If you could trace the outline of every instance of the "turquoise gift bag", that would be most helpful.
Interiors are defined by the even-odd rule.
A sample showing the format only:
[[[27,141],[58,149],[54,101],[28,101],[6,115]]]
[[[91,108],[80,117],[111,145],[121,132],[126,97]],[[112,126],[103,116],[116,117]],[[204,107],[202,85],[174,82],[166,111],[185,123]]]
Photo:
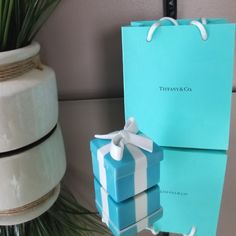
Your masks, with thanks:
[[[133,22],[128,26],[122,27],[123,60],[124,80],[125,112],[126,118],[135,117],[141,131],[152,138],[155,142],[162,146],[208,149],[227,150],[229,142],[229,134],[234,56],[235,34],[235,24],[231,24],[223,19],[194,20],[192,19],[175,21],[169,18],[165,18],[160,21],[147,21]]]
[[[161,164],[161,180],[160,184],[161,194],[161,204],[163,208],[163,217],[155,225],[155,230],[158,231],[176,233],[187,235],[192,231],[190,230],[196,228],[196,233],[190,235],[199,236],[216,236],[222,196],[227,160],[227,155],[225,151],[215,151],[184,149],[165,148],[164,151],[164,159]]]

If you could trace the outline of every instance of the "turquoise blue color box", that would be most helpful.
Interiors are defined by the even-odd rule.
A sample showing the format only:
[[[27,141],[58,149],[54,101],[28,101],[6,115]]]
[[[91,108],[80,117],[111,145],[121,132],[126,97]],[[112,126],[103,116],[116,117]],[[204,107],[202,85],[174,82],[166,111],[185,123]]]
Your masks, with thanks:
[[[162,163],[162,171],[160,184],[161,194],[161,204],[164,210],[163,218],[155,224],[155,229],[158,231],[168,232],[188,235],[193,227],[197,228],[195,236],[216,236],[222,197],[227,160],[227,154],[223,151],[211,151],[179,149],[173,149],[169,148],[164,150],[165,157]]]
[[[234,66],[235,24],[228,23],[225,19],[207,19],[206,24],[201,24],[200,19],[196,19],[201,26],[192,25],[192,19],[177,20],[178,26],[173,25],[169,20],[159,21],[160,26],[155,28],[153,35],[150,30],[155,21],[147,21],[133,22],[129,25],[122,27],[123,62],[124,82],[125,112],[126,119],[131,116],[135,117],[141,131],[150,137],[161,146],[207,149],[228,150],[233,74]],[[203,35],[207,36],[206,41]]]
[[[111,140],[105,140],[96,138],[98,139],[94,139],[90,142],[90,146],[92,155],[93,168],[93,172],[95,176],[103,187],[108,193],[116,202],[120,202],[129,198],[144,191],[153,186],[158,184],[160,179],[160,162],[163,157],[163,153],[162,148],[155,144],[153,144],[153,152],[148,152],[141,149],[138,149],[132,145],[127,144],[124,148],[123,158],[121,161],[117,161],[112,158],[109,151],[109,147]],[[105,154],[100,157],[99,153],[102,150]],[[132,149],[136,148],[136,150]]]
[[[113,200],[107,193],[95,178],[94,182],[96,198],[96,205],[104,221],[110,220],[112,223],[119,231],[124,229],[131,225],[132,225],[157,211],[161,209],[160,202],[160,191],[157,185],[137,195],[122,202],[118,203]]]
[[[94,180],[96,199],[96,205],[104,223],[106,223],[115,236],[122,235],[128,236],[135,235],[139,232],[143,230],[147,227],[152,227],[154,223],[161,218],[162,214],[162,209],[160,205],[160,191],[158,186],[155,186],[146,191],[124,201],[117,204],[107,193],[99,183],[96,179]]]

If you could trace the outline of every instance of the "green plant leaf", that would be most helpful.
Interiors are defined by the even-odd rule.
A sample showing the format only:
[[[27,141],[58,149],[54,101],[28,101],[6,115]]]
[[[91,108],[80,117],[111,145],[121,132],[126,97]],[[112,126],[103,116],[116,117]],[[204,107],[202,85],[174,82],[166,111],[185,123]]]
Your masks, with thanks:
[[[14,0],[8,0],[4,10],[6,14],[3,16],[5,16],[4,21],[4,26],[5,24],[3,35],[2,46],[3,48],[7,48],[7,44],[9,37],[10,26],[11,24],[12,14],[14,6]]]
[[[0,38],[1,36],[0,45],[0,51],[12,50],[26,46],[31,43],[35,36],[60,2],[60,0],[0,0]]]

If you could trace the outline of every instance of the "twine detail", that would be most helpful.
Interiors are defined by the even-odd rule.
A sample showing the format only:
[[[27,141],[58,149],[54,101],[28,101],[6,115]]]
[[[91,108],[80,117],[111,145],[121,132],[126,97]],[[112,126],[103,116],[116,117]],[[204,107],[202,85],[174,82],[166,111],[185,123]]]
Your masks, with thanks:
[[[25,212],[26,211],[34,208],[37,207],[45,202],[52,197],[55,192],[57,188],[57,187],[46,194],[42,197],[35,201],[25,205],[21,207],[10,209],[2,211],[0,211],[0,216],[8,216]]]
[[[43,70],[43,67],[40,58],[39,54],[37,54],[34,56],[21,61],[8,64],[4,65],[0,65],[0,82],[3,81],[18,77],[34,69]]]

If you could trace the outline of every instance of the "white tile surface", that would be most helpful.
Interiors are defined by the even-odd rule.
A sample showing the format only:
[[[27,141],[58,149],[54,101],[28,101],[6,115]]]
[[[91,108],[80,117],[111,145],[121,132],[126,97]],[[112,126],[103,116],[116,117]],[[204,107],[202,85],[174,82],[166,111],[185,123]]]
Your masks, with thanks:
[[[93,181],[91,160],[89,150],[89,141],[95,133],[105,133],[122,128],[123,124],[123,99],[109,99],[107,100],[90,100],[70,102],[60,102],[60,119],[63,130],[67,153],[68,161],[68,169],[65,181],[71,188],[78,197],[81,203],[95,211],[94,200]],[[233,106],[231,132],[231,140],[229,154],[230,158],[229,159],[225,183],[220,221],[217,236],[230,236],[235,235],[236,229],[235,219],[236,205],[235,203],[236,199],[236,134],[236,92],[233,96]],[[149,232],[144,232],[139,235],[145,236],[151,235]]]

